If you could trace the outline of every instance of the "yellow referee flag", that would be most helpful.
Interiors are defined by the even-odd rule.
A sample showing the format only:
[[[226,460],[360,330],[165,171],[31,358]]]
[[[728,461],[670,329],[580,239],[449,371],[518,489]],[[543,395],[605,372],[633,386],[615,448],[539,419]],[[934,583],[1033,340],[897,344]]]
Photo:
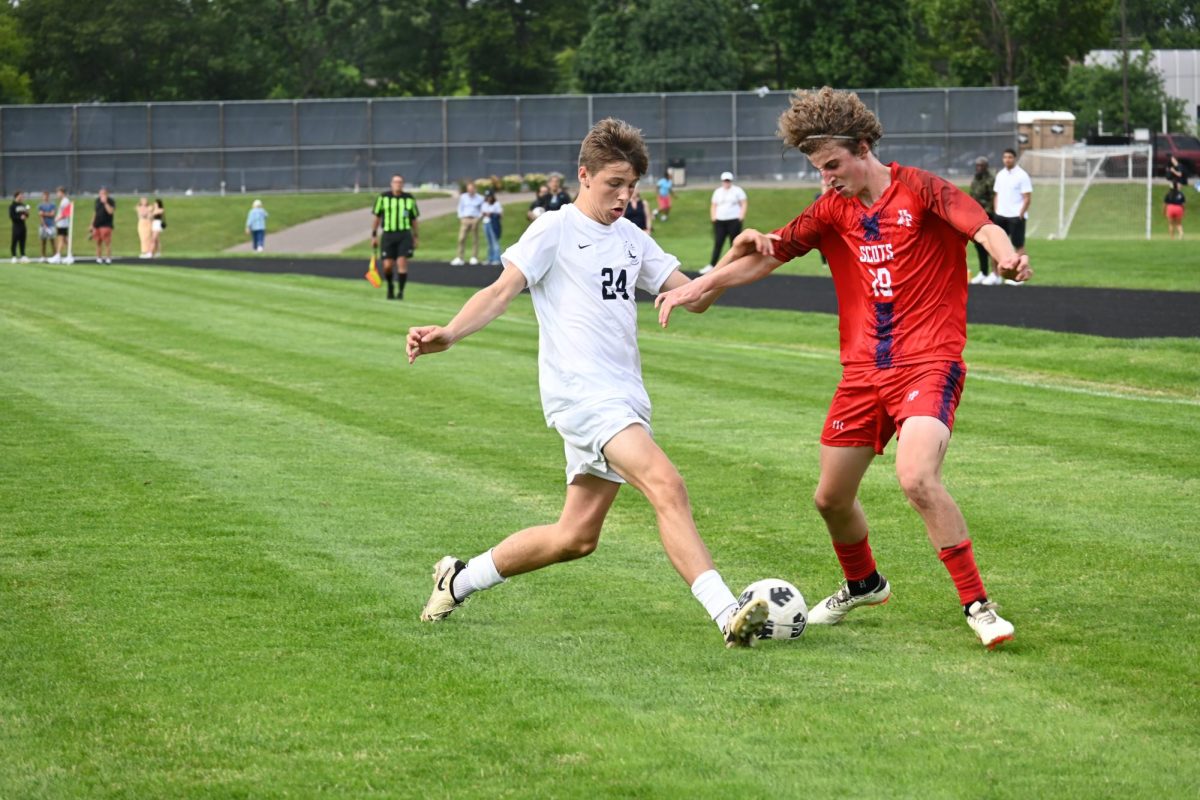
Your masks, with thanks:
[[[364,277],[374,288],[380,288],[382,284],[381,278],[376,266],[376,258],[373,254],[370,260],[368,269]]]

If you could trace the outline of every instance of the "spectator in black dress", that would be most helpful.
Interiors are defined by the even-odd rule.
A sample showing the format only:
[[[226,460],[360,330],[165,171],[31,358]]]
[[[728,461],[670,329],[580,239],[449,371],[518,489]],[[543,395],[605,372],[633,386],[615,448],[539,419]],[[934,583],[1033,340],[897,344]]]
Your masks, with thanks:
[[[26,254],[27,227],[26,222],[30,214],[30,207],[25,203],[23,191],[17,190],[14,194],[14,198],[9,208],[9,216],[12,223],[11,252],[11,263],[28,263]]]

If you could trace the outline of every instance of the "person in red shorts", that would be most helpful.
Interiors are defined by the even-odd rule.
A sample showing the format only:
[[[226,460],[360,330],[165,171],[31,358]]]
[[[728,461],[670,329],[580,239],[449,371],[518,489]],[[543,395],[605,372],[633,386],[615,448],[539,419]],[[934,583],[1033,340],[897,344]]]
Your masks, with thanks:
[[[880,162],[871,149],[882,135],[882,126],[855,94],[825,89],[798,92],[780,119],[779,131],[786,144],[803,151],[822,175],[823,196],[789,224],[769,234],[747,228],[711,273],[657,297],[661,325],[667,325],[671,311],[706,292],[754,282],[793,258],[818,249],[828,260],[838,298],[842,375],[821,436],[820,475],[814,501],[827,526],[846,581],[839,590],[813,607],[810,624],[838,624],[854,608],[885,603],[891,595],[890,583],[878,571],[868,539],[868,522],[856,494],[871,460],[899,433],[895,468],[903,492],[925,523],[928,536],[955,584],[968,625],[989,649],[1014,637],[1014,626],[1000,616],[984,589],[962,512],[941,482],[941,471],[966,373],[962,358],[966,337],[967,274],[964,243],[969,238],[985,246],[1004,276],[1024,281],[1032,275],[1027,256],[1017,254],[1004,231],[990,221],[977,202],[950,183],[924,170]]]
[[[1182,223],[1184,215],[1184,206],[1187,200],[1178,183],[1173,182],[1171,188],[1164,197],[1164,212],[1168,222],[1168,233],[1170,239],[1183,239],[1183,232]]]

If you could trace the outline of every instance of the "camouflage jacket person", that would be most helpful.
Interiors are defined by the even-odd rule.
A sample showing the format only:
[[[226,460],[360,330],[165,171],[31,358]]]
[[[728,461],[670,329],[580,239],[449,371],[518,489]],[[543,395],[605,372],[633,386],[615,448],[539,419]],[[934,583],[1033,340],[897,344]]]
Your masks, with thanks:
[[[978,201],[985,211],[990,215],[993,210],[994,184],[994,177],[986,165],[982,165],[984,169],[976,171],[970,186],[969,193],[971,197]]]

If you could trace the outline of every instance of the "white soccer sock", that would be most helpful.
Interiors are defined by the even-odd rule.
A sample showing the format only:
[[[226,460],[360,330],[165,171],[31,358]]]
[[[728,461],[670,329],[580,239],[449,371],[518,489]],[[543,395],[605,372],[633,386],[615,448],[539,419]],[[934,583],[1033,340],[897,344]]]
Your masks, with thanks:
[[[719,628],[723,631],[726,622],[731,614],[737,608],[737,600],[716,570],[712,569],[700,574],[690,588],[696,598],[705,608]]]
[[[488,550],[484,553],[471,559],[463,570],[458,573],[453,582],[452,593],[457,600],[461,601],[474,592],[489,589],[505,581],[499,574],[492,557],[492,551]]]

